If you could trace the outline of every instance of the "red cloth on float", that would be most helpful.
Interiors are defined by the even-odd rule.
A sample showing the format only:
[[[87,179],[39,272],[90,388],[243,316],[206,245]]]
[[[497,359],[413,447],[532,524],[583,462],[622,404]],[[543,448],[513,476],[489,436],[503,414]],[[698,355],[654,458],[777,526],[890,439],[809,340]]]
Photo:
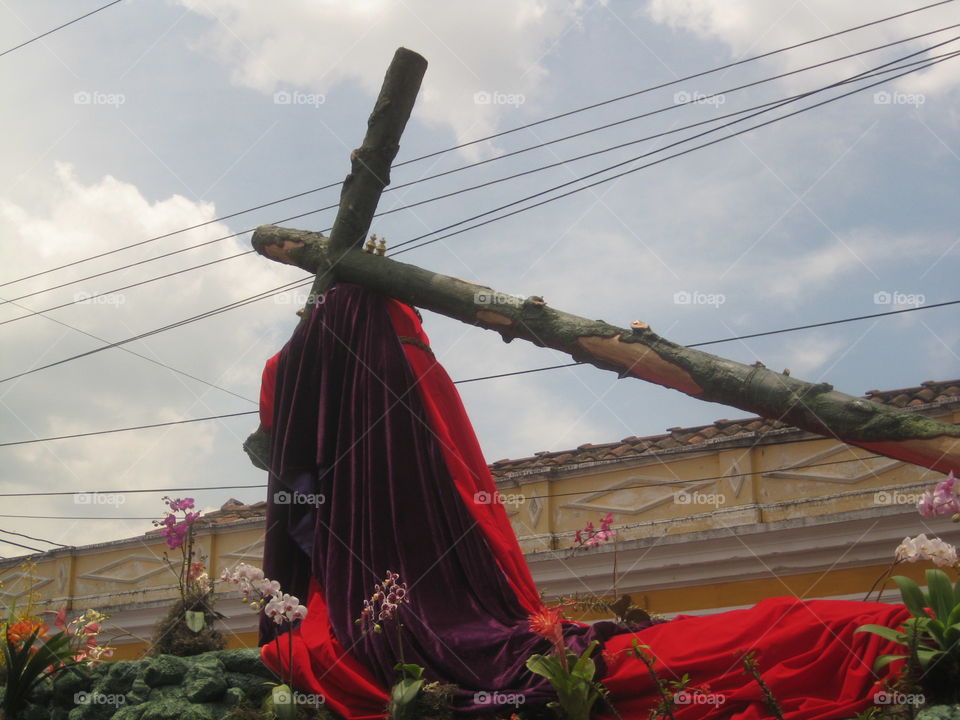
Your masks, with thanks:
[[[894,626],[908,616],[903,606],[841,601],[800,601],[793,598],[772,598],[750,609],[702,617],[682,617],[638,632],[615,635],[606,642],[598,662],[612,702],[625,720],[646,720],[659,698],[645,665],[626,655],[634,639],[652,649],[661,678],[670,680],[689,672],[692,686],[708,692],[675,711],[678,720],[718,717],[752,720],[769,717],[756,682],[743,672],[742,655],[755,650],[762,675],[780,702],[787,720],[844,720],[869,707],[879,679],[871,670],[875,657],[892,649],[890,644],[871,634],[852,634],[858,626],[870,623]],[[386,299],[390,321],[403,346],[423,406],[463,503],[480,527],[490,549],[521,606],[531,612],[541,607],[539,596],[503,506],[497,502],[475,502],[478,492],[495,498],[496,489],[456,389],[442,367],[434,359],[416,313],[406,305]],[[307,600],[308,616],[294,631],[262,647],[263,662],[278,671],[285,667],[293,638],[294,686],[302,692],[323,694],[329,707],[349,720],[365,720],[383,717],[388,691],[333,635],[322,588],[314,578],[310,583]],[[267,363],[261,397],[261,423],[268,428],[273,415],[273,389],[278,355]],[[608,718],[598,703],[596,717]],[[714,704],[701,701],[713,694]]]

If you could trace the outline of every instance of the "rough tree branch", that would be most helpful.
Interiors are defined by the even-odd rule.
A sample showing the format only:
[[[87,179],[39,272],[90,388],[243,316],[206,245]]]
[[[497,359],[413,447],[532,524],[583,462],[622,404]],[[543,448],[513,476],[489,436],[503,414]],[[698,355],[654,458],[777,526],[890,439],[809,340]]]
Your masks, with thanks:
[[[811,383],[770,371],[763,367],[746,365],[670,342],[639,322],[629,330],[554,309],[537,297],[520,298],[411,265],[368,254],[355,247],[343,251],[323,234],[264,225],[255,232],[252,246],[263,256],[338,281],[353,282],[407,303],[471,324],[498,332],[507,341],[517,338],[567,353],[575,359],[617,373],[622,377],[634,377],[678,390],[698,399],[728,405],[854,445],[878,454],[928,467],[943,472],[960,472],[960,428],[916,413],[910,413],[835,391],[828,383]]]
[[[389,176],[392,163],[399,149],[399,142],[413,108],[428,62],[419,54],[402,47],[397,49],[385,76],[379,95],[368,120],[367,130],[362,145],[350,154],[351,170],[343,183],[338,213],[331,230],[330,242],[333,249],[342,252],[362,244],[384,189],[389,183]],[[319,274],[315,280],[311,292],[312,296],[319,296],[329,288],[332,278]]]

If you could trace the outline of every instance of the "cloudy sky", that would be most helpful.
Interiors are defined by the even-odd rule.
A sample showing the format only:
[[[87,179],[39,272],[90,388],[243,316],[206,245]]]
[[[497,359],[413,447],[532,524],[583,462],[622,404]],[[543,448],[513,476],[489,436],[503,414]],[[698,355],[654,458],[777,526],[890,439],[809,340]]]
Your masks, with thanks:
[[[28,375],[20,373],[268,291],[304,275],[249,254],[249,229],[336,203],[337,187],[212,223],[216,218],[342,180],[392,53],[401,44],[423,54],[431,63],[397,162],[621,96],[630,97],[395,169],[396,185],[639,115],[647,116],[384,194],[382,211],[535,168],[552,168],[375,219],[372,229],[394,245],[614,165],[629,170],[878,80],[844,85],[721,130],[725,115],[825,87],[910,54],[915,61],[958,49],[956,28],[739,90],[733,88],[960,23],[957,2],[688,80],[680,78],[918,7],[920,2],[835,3],[829,0],[648,0],[636,3],[586,0],[352,0],[248,2],[237,0],[128,0],[0,58],[5,111],[0,114],[0,324],[0,379],[0,407],[2,443],[253,410],[263,361],[281,346],[293,328],[297,297],[269,299]],[[519,295],[541,295],[558,308],[624,325],[638,318],[675,342],[692,343],[958,299],[960,99],[957,58],[561,199],[407,252],[402,259]],[[265,482],[239,449],[256,419],[242,418],[1,448],[0,493],[176,487],[211,509],[232,496],[250,502],[263,498],[262,489],[201,490]],[[746,415],[586,367],[467,384],[460,387],[489,461]],[[775,368],[855,394],[960,376],[960,330],[953,307],[710,346],[710,352]],[[161,510],[161,494],[10,498],[3,514],[95,518],[78,521],[0,517],[0,528],[75,546],[139,534]],[[455,380],[563,363],[557,354],[428,314],[433,347]],[[42,0],[0,2],[0,52],[104,3]],[[202,227],[51,272],[59,266],[202,223]],[[329,228],[332,209],[287,222],[307,230]],[[242,234],[159,260],[154,257],[235,233]],[[125,286],[202,264],[206,266],[133,288]],[[577,161],[576,157],[626,143],[630,145]],[[3,557],[26,551],[0,544]]]

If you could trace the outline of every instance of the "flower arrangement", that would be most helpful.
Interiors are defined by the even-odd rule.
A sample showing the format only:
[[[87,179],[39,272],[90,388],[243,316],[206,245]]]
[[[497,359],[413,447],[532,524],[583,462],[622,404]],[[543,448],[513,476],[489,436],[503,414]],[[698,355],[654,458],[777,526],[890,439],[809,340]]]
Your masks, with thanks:
[[[599,520],[599,528],[595,527],[592,521],[588,522],[584,528],[576,531],[574,539],[577,545],[583,547],[595,547],[611,540],[616,536],[616,531],[612,530],[613,520],[612,513],[609,512]]]
[[[167,510],[162,519],[153,521],[164,539],[168,551],[179,551],[179,558],[171,559],[165,551],[164,558],[176,578],[180,597],[179,602],[173,606],[167,616],[157,624],[151,649],[152,654],[193,655],[207,651],[223,649],[225,642],[221,634],[213,626],[214,621],[223,617],[213,610],[213,584],[206,570],[206,559],[196,546],[194,526],[201,514],[195,510],[195,500],[191,498],[177,498],[163,497]]]
[[[11,718],[16,717],[26,704],[31,692],[47,677],[51,677],[71,667],[82,665],[94,666],[112,656],[113,648],[99,644],[98,637],[108,616],[90,609],[68,622],[66,606],[53,615],[54,633],[47,622],[25,613],[19,613],[11,606],[7,621],[0,625],[2,651],[6,674],[4,694],[2,704],[4,715]]]
[[[900,684],[920,684],[928,701],[960,702],[960,690],[954,680],[960,673],[960,579],[953,585],[947,573],[939,569],[927,569],[926,574],[927,589],[922,589],[912,579],[902,576],[892,577],[911,616],[898,629],[877,625],[862,625],[856,632],[870,632],[903,646],[905,653],[883,655],[876,661],[876,670],[898,660],[906,660],[906,666]],[[929,538],[923,533],[914,538],[906,537],[895,550],[893,563],[877,583],[881,588],[897,563],[931,561],[939,568],[953,569],[955,574],[960,566],[956,547],[938,538]],[[923,494],[917,506],[918,513],[925,518],[951,516],[954,522],[960,522],[960,489],[952,472],[948,477]]]
[[[284,625],[288,632],[292,632],[294,625],[307,617],[308,609],[300,603],[297,597],[283,592],[278,581],[266,578],[261,569],[241,562],[233,570],[224,570],[220,579],[237,586],[245,602],[257,613],[262,612],[272,623],[280,668],[280,683],[274,684],[269,700],[270,710],[279,720],[292,720],[297,712],[293,701],[294,695],[292,691],[294,671],[292,636],[288,644],[289,652],[285,668],[279,638]]]
[[[566,646],[562,629],[563,615],[562,608],[545,608],[529,616],[530,631],[551,642],[552,649],[549,655],[533,654],[526,662],[526,666],[530,671],[547,679],[557,694],[557,701],[549,705],[560,711],[566,720],[589,720],[592,709],[598,699],[605,696],[602,686],[594,680],[596,666],[591,656],[599,643],[593,640],[580,656],[572,652]]]
[[[413,720],[418,717],[419,702],[426,683],[423,666],[404,662],[403,653],[403,626],[399,617],[400,609],[409,602],[408,585],[401,581],[398,573],[387,570],[383,579],[374,586],[373,594],[364,600],[360,615],[355,621],[361,628],[364,634],[370,632],[381,633],[383,629],[382,623],[392,621],[396,623],[399,660],[394,669],[400,674],[398,680],[391,689],[387,710],[392,720]]]

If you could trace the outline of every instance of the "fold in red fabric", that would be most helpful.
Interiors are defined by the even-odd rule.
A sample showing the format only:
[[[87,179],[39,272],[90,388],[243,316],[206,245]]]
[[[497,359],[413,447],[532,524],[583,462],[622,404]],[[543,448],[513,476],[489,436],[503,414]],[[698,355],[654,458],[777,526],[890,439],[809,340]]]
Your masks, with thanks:
[[[690,688],[675,712],[677,720],[716,718],[756,720],[770,716],[758,684],[743,671],[742,657],[753,651],[765,681],[776,696],[788,720],[844,720],[869,707],[880,678],[871,671],[876,656],[891,651],[891,645],[874,635],[853,632],[859,625],[872,623],[895,627],[908,616],[903,606],[843,601],[802,601],[792,598],[772,598],[752,608],[703,617],[683,617],[636,632],[613,635],[607,639],[597,663],[612,703],[624,720],[645,720],[660,697],[645,665],[627,653],[635,641],[650,648],[660,677],[668,681],[690,674]],[[391,327],[400,340],[420,405],[463,506],[476,523],[495,562],[484,577],[492,577],[500,569],[523,612],[533,612],[543,606],[454,384],[434,357],[415,310],[392,300],[384,300]],[[293,631],[263,645],[262,656],[267,665],[286,678],[292,641],[294,687],[302,692],[322,694],[328,707],[349,720],[367,720],[383,717],[388,694],[381,676],[377,677],[357,640],[346,648],[335,635],[330,615],[337,597],[328,602],[317,576],[302,581],[303,559],[294,560],[298,545],[290,544],[291,577],[276,576],[305,592],[308,615]],[[261,399],[261,424],[267,429],[272,421],[279,353],[266,364]],[[456,628],[437,628],[449,642],[456,639]],[[503,664],[521,666],[525,658],[502,657]],[[521,615],[516,616],[517,632],[529,632]],[[596,718],[613,719],[598,705]],[[302,522],[302,516],[290,514],[290,523]]]
[[[416,379],[417,392],[429,419],[432,432],[439,443],[448,469],[466,506],[482,530],[496,559],[521,603],[528,612],[533,613],[542,608],[542,602],[478,442],[460,397],[452,381],[429,349],[429,340],[415,311],[410,307],[393,300],[387,300],[387,307],[393,327],[403,343],[406,356]]]
[[[679,697],[675,720],[726,718],[734,720],[765,720],[771,717],[758,683],[747,674],[742,663],[745,654],[753,652],[763,679],[779,703],[787,720],[839,720],[851,718],[870,707],[885,675],[873,673],[873,664],[878,655],[896,651],[890,643],[870,633],[854,633],[858,626],[871,623],[896,627],[910,615],[902,605],[847,601],[811,600],[778,597],[764,600],[752,608],[699,617],[682,616],[634,634],[615,635],[604,646],[609,669],[603,681],[618,712],[624,719],[646,719],[659,698],[648,669],[627,653],[635,639],[656,658],[655,669],[662,680],[676,680],[689,673],[691,691]],[[613,720],[613,715],[597,714],[598,719]]]

